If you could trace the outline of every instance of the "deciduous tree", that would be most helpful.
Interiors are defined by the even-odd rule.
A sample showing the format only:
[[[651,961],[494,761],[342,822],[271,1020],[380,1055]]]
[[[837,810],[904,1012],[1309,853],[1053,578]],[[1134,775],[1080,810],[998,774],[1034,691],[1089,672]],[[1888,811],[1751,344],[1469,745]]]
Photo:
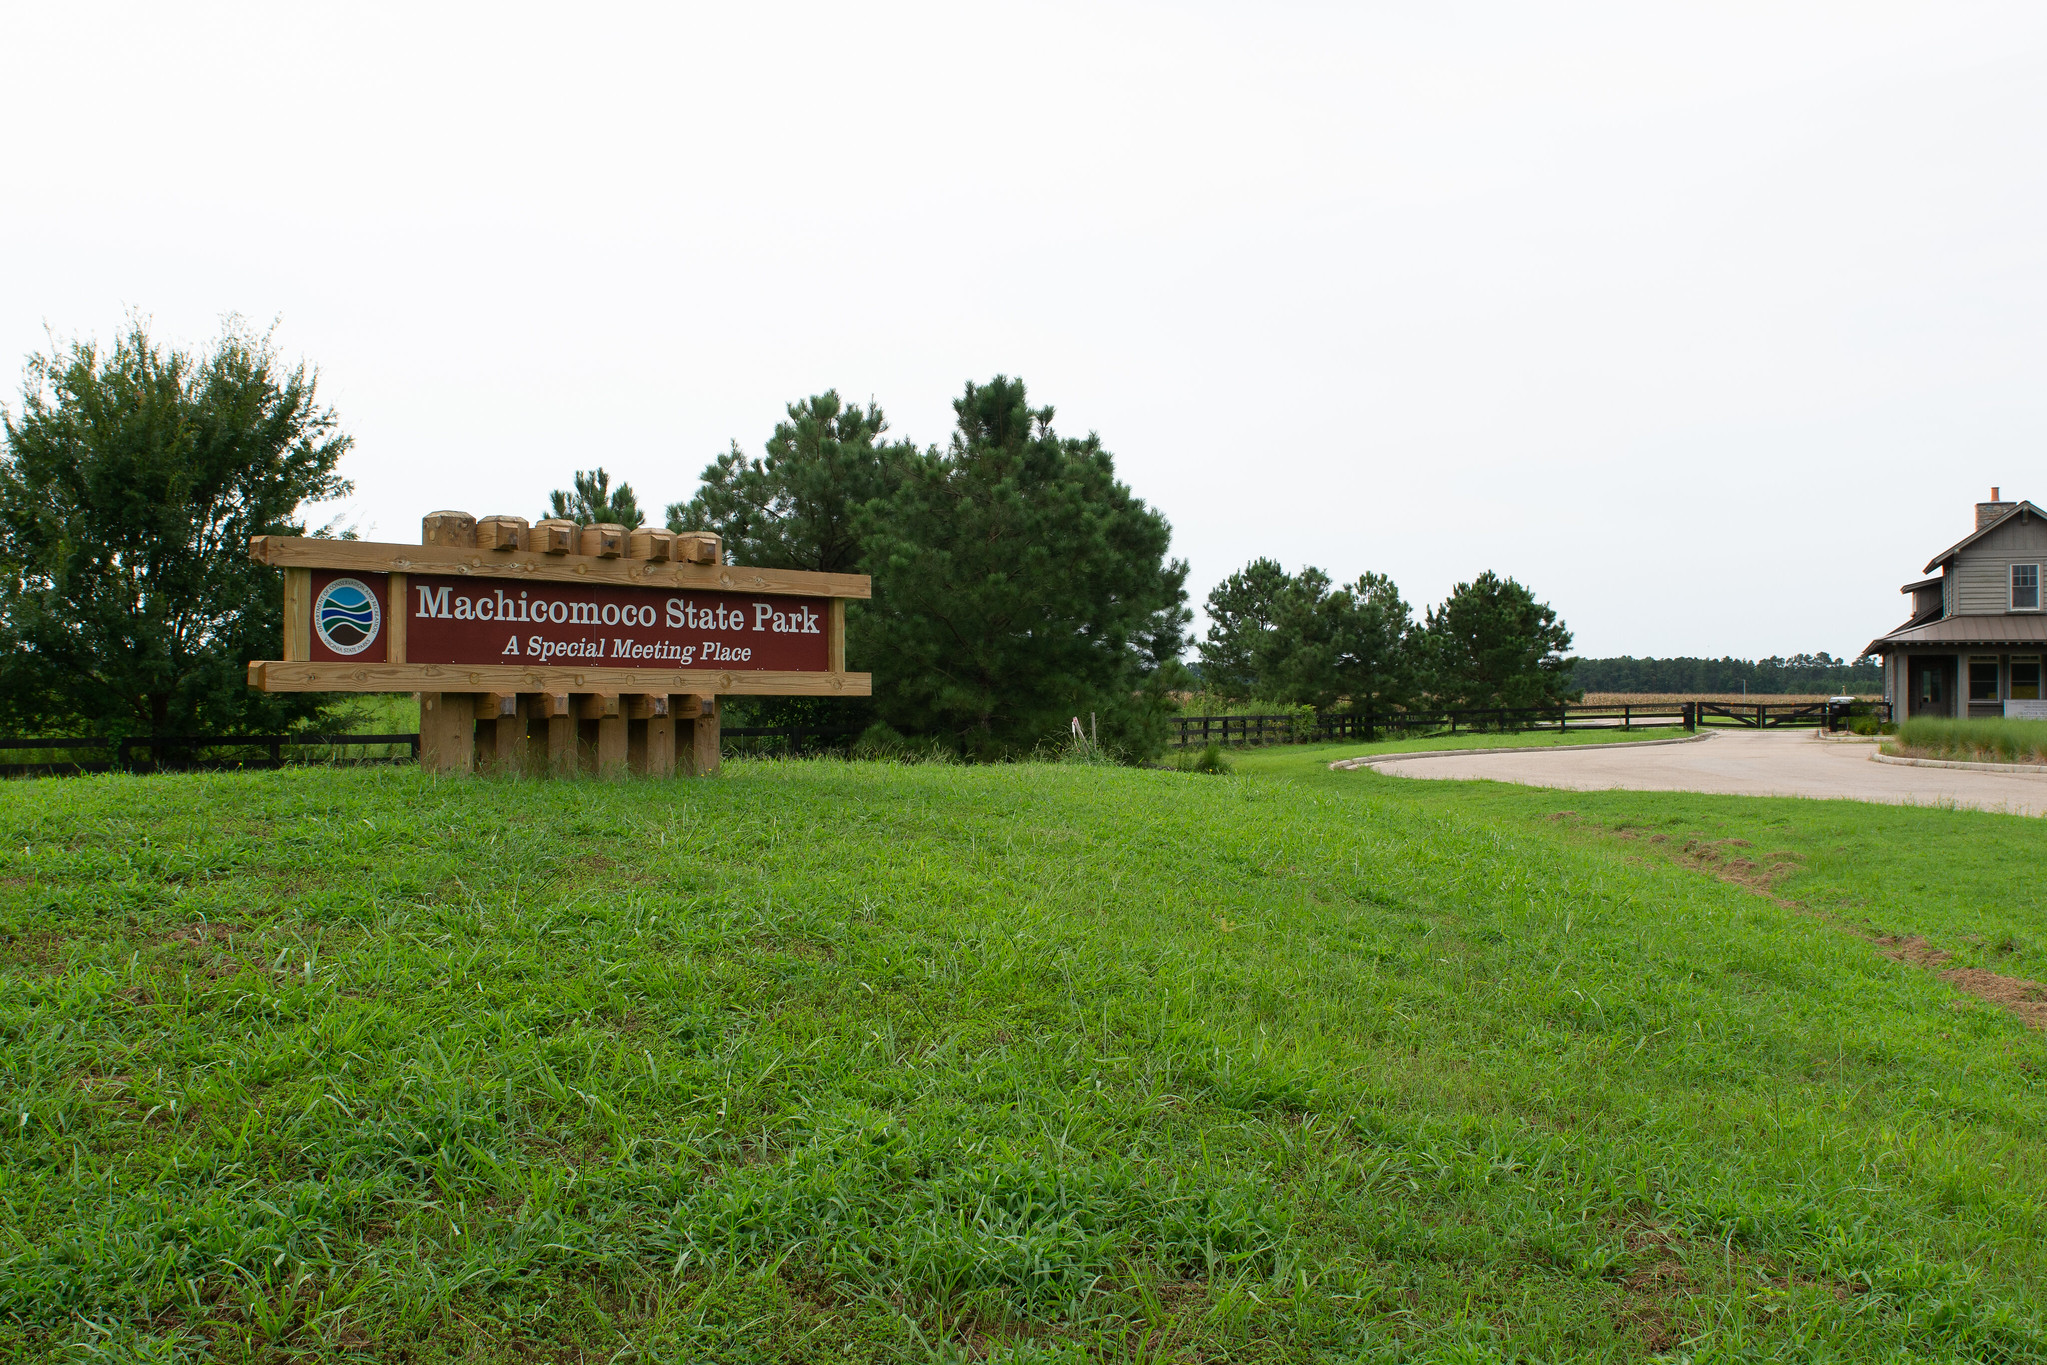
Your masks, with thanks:
[[[197,355],[156,345],[137,321],[108,352],[83,341],[29,359],[19,412],[0,411],[7,445],[0,464],[0,685],[18,728],[80,723],[111,735],[273,730],[318,713],[326,699],[312,694],[258,694],[245,683],[248,660],[278,655],[283,627],[279,573],[250,559],[248,539],[261,534],[304,535],[301,508],[351,491],[335,469],[350,444],[332,411],[316,402],[316,377],[303,364],[286,369],[267,339],[232,325],[209,353]]]

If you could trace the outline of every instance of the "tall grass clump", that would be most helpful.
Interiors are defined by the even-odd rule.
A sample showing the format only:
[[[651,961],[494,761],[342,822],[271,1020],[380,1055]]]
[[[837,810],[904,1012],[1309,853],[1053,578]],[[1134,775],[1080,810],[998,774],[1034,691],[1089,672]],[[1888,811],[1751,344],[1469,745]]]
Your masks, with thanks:
[[[1221,775],[1232,772],[1234,765],[1219,741],[1211,740],[1199,750],[1191,749],[1179,750],[1174,757],[1174,767],[1180,771]]]
[[[2019,763],[2047,763],[2047,720],[1913,718],[1903,722],[1897,729],[1897,749],[1911,756],[1967,761]]]

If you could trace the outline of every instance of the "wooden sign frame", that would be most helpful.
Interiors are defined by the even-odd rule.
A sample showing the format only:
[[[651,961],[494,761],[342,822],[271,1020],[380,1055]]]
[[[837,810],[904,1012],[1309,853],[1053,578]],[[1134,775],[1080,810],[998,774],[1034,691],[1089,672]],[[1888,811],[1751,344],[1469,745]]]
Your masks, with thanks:
[[[845,670],[845,602],[872,595],[867,576],[725,566],[716,535],[548,520],[530,526],[523,518],[437,511],[423,519],[421,545],[294,537],[255,536],[249,545],[254,559],[284,570],[284,659],[250,662],[248,684],[261,691],[413,692],[421,702],[421,767],[455,773],[485,769],[709,774],[718,767],[721,742],[720,695],[868,696],[872,675]],[[822,671],[689,666],[672,663],[415,663],[407,659],[408,582],[427,575],[473,583],[498,593],[521,583],[745,595],[755,599],[826,599],[825,611],[807,613],[810,634],[822,630],[825,666]],[[315,656],[313,575],[323,571],[382,576],[386,581],[377,642],[384,657],[371,661]]]

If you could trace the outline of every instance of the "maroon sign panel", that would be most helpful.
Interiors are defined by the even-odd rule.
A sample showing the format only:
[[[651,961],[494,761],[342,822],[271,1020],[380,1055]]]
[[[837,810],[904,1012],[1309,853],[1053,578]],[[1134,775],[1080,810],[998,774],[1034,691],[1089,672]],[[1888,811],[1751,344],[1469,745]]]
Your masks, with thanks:
[[[326,662],[382,663],[388,659],[386,621],[388,576],[316,570],[310,574],[311,602],[311,660]]]
[[[411,663],[683,668],[704,668],[734,671],[826,671],[828,667],[827,614],[830,599],[664,589],[522,582],[486,585],[461,577],[417,576],[406,581],[406,656]]]

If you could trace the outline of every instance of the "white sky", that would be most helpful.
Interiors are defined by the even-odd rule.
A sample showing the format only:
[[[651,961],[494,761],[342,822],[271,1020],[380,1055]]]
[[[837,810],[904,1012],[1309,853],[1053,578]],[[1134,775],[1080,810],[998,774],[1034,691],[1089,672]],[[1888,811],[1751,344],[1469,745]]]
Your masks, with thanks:
[[[1851,653],[1906,614],[1895,588],[1961,534],[1990,485],[2047,502],[2047,5],[1716,4],[961,7],[229,6],[14,4],[0,12],[0,381],[12,406],[22,358],[55,335],[109,338],[135,309],[167,340],[201,344],[238,312],[320,367],[323,393],[355,436],[351,513],[368,536],[411,541],[429,509],[535,514],[575,468],[604,464],[655,507],[687,494],[729,438],[756,452],[789,401],[826,388],[882,402],[897,434],[942,443],[964,380],[1021,374],[1070,435],[1099,431],[1132,488],[1171,517],[1194,597],[1254,556],[1392,575],[1418,609],[1487,567],[1522,578],[1566,616],[1582,654]]]

